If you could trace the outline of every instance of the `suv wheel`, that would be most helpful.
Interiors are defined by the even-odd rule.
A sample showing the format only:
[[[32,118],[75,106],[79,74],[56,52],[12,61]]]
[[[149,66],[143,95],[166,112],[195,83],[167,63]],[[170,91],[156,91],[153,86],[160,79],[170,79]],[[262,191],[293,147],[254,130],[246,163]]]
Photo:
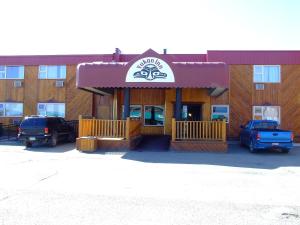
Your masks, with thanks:
[[[74,133],[72,131],[68,136],[68,142],[74,143],[76,141],[76,137]]]
[[[51,147],[55,147],[57,145],[58,139],[57,137],[57,133],[53,133],[50,141],[50,145]]]
[[[26,147],[32,147],[32,143],[28,141],[26,141],[25,144]]]

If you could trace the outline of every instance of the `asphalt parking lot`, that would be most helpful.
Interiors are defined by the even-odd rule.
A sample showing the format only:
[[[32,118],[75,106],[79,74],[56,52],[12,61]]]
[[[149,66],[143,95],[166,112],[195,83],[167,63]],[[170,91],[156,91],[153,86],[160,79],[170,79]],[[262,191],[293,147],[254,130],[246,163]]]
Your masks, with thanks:
[[[24,146],[2,144],[0,148],[0,225],[37,224],[147,224],[290,224],[300,224],[300,148],[296,147],[288,154],[283,154],[276,152],[267,152],[256,154],[252,154],[236,145],[231,145],[228,153],[193,153],[171,152],[98,152],[90,154],[82,153],[75,150],[73,144],[63,144],[55,148],[39,147],[25,149]]]

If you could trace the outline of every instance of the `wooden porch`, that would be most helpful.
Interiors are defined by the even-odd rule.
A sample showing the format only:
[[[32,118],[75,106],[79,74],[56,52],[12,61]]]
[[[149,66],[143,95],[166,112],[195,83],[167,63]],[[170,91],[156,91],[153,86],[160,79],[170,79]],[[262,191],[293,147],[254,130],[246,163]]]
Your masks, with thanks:
[[[141,133],[142,125],[142,121],[140,120],[127,118],[126,120],[106,120],[91,118],[87,118],[79,117],[79,123],[77,145],[77,149],[82,151],[109,150],[134,150],[141,140],[142,132]],[[170,145],[170,149],[188,151],[215,151],[226,152],[227,148],[226,135],[226,121],[176,121],[173,117],[172,122],[172,139]]]
[[[85,151],[108,150],[127,150],[134,149],[138,143],[140,139],[141,135],[141,120],[133,120],[129,118],[125,120],[106,120],[91,118],[83,118],[81,115],[79,118],[78,139],[77,137],[76,147],[78,150]]]
[[[171,143],[170,148],[174,150],[187,151],[204,151],[225,152],[227,151],[226,132],[226,121],[176,121],[173,117],[172,122],[172,139]]]

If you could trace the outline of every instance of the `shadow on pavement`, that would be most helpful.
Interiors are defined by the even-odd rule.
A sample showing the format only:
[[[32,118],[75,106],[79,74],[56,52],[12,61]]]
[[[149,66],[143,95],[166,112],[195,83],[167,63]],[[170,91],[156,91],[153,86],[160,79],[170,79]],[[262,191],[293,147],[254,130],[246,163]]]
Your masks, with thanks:
[[[27,148],[24,145],[24,149],[25,151],[36,152],[55,153],[64,153],[75,149],[75,144],[73,143],[58,143],[56,147],[50,147],[46,145],[34,145],[33,147]]]
[[[300,167],[300,148],[298,147],[293,148],[289,154],[285,154],[278,152],[264,152],[253,154],[249,153],[249,152],[246,148],[242,148],[238,145],[230,145],[228,153],[194,152],[176,152],[172,151],[168,152],[138,152],[130,151],[124,154],[122,158],[128,160],[132,160],[149,163],[162,163],[183,164],[216,165],[220,166],[237,167],[251,168],[266,169],[275,169],[281,167]]]

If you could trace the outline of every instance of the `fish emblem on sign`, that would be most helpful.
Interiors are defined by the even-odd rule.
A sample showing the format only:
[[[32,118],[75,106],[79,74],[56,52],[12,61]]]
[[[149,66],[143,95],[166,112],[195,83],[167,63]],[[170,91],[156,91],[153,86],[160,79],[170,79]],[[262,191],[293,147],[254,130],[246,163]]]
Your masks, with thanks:
[[[167,74],[162,72],[153,64],[149,64],[145,66],[144,66],[142,70],[135,72],[133,76],[135,78],[143,78],[150,81],[158,78],[161,79],[165,79],[167,76]]]

